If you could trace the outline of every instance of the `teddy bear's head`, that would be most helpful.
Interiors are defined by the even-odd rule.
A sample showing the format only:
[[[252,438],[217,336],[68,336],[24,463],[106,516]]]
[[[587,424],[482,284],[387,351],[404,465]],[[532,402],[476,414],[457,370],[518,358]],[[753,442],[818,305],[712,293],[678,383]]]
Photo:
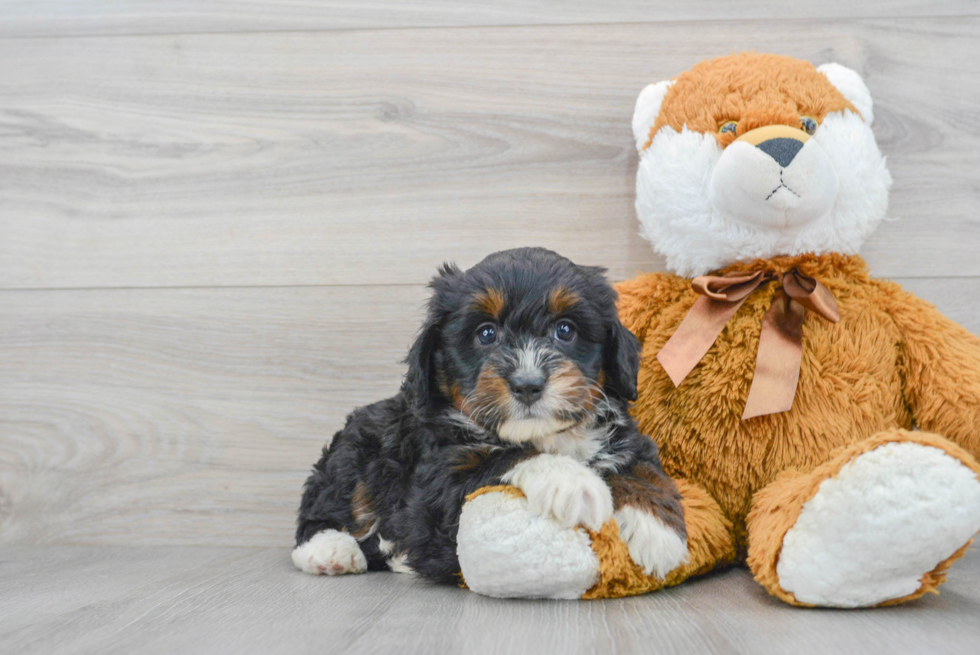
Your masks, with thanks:
[[[873,116],[871,94],[857,73],[838,64],[813,65],[793,58],[764,54],[744,53],[705,61],[672,79],[647,86],[638,97],[632,126],[640,159],[637,176],[637,211],[643,234],[666,259],[668,267],[679,275],[696,277],[738,261],[815,252],[855,253],[885,215],[891,178],[871,130]]]

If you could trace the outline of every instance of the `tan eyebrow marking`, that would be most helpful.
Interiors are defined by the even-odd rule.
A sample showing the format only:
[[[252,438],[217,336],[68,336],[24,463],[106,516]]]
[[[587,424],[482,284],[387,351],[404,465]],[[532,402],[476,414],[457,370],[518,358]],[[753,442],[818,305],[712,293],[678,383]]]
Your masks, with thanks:
[[[566,312],[576,305],[580,300],[578,295],[570,289],[562,286],[558,287],[551,291],[548,298],[548,309],[551,314],[560,314]]]
[[[491,317],[495,320],[499,320],[505,306],[505,299],[503,293],[499,289],[489,288],[483,292],[478,294],[474,298],[473,306]]]

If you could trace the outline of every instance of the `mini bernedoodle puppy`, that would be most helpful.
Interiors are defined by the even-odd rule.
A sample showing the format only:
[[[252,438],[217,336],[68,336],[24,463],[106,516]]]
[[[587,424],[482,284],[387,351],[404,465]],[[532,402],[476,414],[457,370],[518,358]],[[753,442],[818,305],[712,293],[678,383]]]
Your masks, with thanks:
[[[527,497],[529,511],[566,526],[584,525],[595,531],[614,516],[632,559],[648,573],[662,577],[687,558],[686,532],[680,498],[671,479],[661,470],[656,444],[638,431],[627,411],[637,394],[638,340],[617,320],[616,295],[599,268],[577,266],[549,250],[529,248],[494,253],[466,272],[446,264],[432,281],[427,319],[408,356],[408,373],[397,396],[353,411],[344,427],[325,446],[306,485],[298,515],[294,564],[307,573],[333,575],[385,569],[413,573],[439,582],[459,582],[460,568],[456,553],[456,533],[465,496],[481,487],[505,483],[519,487]]]

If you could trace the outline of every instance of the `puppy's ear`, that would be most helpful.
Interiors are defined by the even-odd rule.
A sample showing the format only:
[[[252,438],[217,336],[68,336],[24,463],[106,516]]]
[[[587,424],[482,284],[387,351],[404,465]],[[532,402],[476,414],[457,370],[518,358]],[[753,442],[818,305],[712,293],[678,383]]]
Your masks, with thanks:
[[[611,391],[624,400],[633,401],[637,399],[637,378],[639,370],[640,348],[639,340],[617,320],[613,321],[608,332],[604,355],[606,378],[605,386],[607,393]]]
[[[432,279],[428,286],[434,291],[427,304],[427,317],[415,341],[410,349],[406,360],[408,367],[403,389],[410,397],[417,410],[432,405],[440,398],[435,378],[435,359],[441,343],[441,332],[444,320],[448,313],[446,296],[453,284],[452,279],[463,272],[453,263],[444,263],[437,276]]]
[[[403,389],[410,398],[416,409],[421,409],[434,403],[437,397],[438,391],[434,379],[434,358],[439,345],[441,325],[428,319],[409,351],[407,358],[408,369],[405,379]]]
[[[619,320],[616,308],[617,294],[605,278],[606,269],[602,267],[579,266],[580,270],[585,274],[591,287],[593,299],[597,301],[606,320],[607,329],[603,355],[605,377],[604,390],[628,401],[637,400],[637,379],[639,368],[640,342]]]

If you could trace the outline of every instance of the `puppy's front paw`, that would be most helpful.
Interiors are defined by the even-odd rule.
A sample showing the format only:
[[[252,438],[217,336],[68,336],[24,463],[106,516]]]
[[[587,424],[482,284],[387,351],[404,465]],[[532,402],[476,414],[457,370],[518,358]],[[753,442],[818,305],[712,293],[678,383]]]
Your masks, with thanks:
[[[550,516],[563,526],[572,527],[581,524],[597,532],[613,513],[613,504],[611,492],[605,482],[592,470],[570,457],[563,455],[541,454],[519,464],[505,474],[502,480],[521,489],[527,498],[529,511],[540,516]]]
[[[292,559],[297,568],[314,575],[340,575],[348,573],[363,573],[367,568],[366,559],[357,542],[351,535],[334,530],[325,530],[316,534],[308,541],[295,548],[292,553]]]
[[[688,551],[686,539],[667,526],[657,517],[643,510],[626,505],[617,510],[614,516],[620,529],[620,537],[627,545],[631,559],[648,575],[653,575],[659,579],[664,579],[668,573],[687,561]]]

